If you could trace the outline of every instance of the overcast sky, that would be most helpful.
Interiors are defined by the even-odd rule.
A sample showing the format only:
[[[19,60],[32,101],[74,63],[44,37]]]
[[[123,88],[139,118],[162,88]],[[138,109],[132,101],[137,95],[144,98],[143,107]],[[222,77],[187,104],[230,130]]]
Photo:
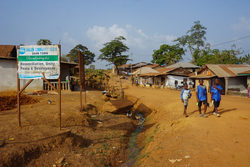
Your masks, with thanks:
[[[55,44],[62,43],[62,53],[67,54],[76,44],[82,44],[88,47],[98,58],[100,48],[102,48],[104,43],[109,41],[116,37],[121,35],[127,38],[126,43],[130,49],[129,53],[132,57],[133,63],[141,61],[149,62],[152,58],[153,49],[158,49],[160,45],[164,43],[171,44],[174,39],[185,34],[188,29],[192,26],[194,21],[199,20],[207,29],[207,39],[212,45],[250,35],[250,0],[153,0],[1,0],[0,7],[0,44],[35,44],[37,40],[44,38],[49,39]],[[250,38],[234,42],[238,47],[250,52]],[[101,68],[105,68],[105,62],[101,62],[97,60],[95,66]],[[219,49],[225,48],[229,48],[233,43],[218,46]],[[183,60],[188,61],[190,57],[187,54]]]

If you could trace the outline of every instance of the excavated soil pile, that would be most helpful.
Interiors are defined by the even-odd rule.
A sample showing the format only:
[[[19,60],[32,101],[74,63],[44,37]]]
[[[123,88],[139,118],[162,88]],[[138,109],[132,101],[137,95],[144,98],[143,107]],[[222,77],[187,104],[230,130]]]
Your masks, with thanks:
[[[0,95],[0,111],[9,110],[15,108],[17,103],[17,93],[13,91],[9,91],[7,92],[1,92]],[[33,104],[39,102],[39,100],[30,96],[22,94],[21,97],[21,103],[22,105],[27,104]]]

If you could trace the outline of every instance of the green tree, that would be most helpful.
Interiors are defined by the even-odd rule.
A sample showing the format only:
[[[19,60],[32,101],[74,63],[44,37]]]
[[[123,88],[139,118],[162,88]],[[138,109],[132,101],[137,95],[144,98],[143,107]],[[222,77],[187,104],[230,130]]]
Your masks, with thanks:
[[[37,45],[52,45],[52,42],[50,40],[46,39],[41,39],[37,41]]]
[[[109,42],[105,43],[103,48],[100,50],[101,54],[98,59],[103,60],[104,60],[115,66],[116,70],[120,70],[118,68],[118,66],[125,64],[126,64],[129,59],[129,55],[123,53],[126,53],[129,49],[122,41],[127,39],[122,36],[120,36]]]
[[[88,65],[96,61],[94,61],[95,54],[90,51],[89,51],[87,47],[80,44],[76,45],[73,49],[70,50],[69,54],[65,55],[69,58],[70,61],[77,62],[79,61],[78,55],[78,51],[79,51],[84,55],[85,65]]]
[[[95,70],[95,65],[91,65],[90,64],[89,69]]]
[[[205,42],[206,40],[206,36],[205,38],[207,28],[202,25],[201,25],[200,21],[195,21],[193,26],[192,26],[190,30],[187,31],[186,35],[184,35],[176,39],[175,42],[177,42],[177,44],[185,48],[187,48],[192,56],[192,60],[195,64],[196,61],[194,53],[196,52],[196,57],[198,52],[199,54],[201,50],[207,48],[205,47],[209,47],[209,44]]]
[[[179,45],[170,45],[164,44],[160,46],[160,49],[152,51],[154,52],[152,56],[153,60],[150,62],[155,63],[162,65],[168,65],[176,63],[182,59],[182,55],[184,55],[184,51],[183,48],[180,48]]]
[[[61,61],[66,62],[68,62],[68,58],[64,55],[61,57]]]
[[[238,64],[249,63],[250,56],[249,54],[247,55],[242,56],[243,53],[244,52],[239,49],[232,47],[231,49],[227,50],[210,49],[206,50],[201,50],[200,54],[201,55],[197,56],[197,52],[194,53],[194,56],[196,56],[197,65],[201,66],[205,64]]]
[[[122,36],[119,37],[117,37],[111,41],[104,44],[104,47],[100,50],[101,54],[98,59],[107,61],[109,64],[113,64],[115,67],[119,75],[119,72],[118,66],[125,64],[126,64],[129,59],[129,55],[125,53],[128,52],[129,48],[122,42],[127,39]],[[121,93],[120,94],[121,98],[124,98],[124,93],[122,87],[122,83],[120,78],[118,74],[120,85],[120,89]]]

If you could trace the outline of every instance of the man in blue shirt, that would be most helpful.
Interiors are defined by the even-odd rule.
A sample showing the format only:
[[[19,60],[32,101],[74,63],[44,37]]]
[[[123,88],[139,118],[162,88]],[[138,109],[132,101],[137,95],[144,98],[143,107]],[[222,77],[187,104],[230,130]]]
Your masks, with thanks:
[[[201,79],[199,80],[200,86],[199,84],[196,88],[196,97],[198,105],[198,108],[201,118],[202,116],[206,118],[207,117],[206,113],[207,107],[207,90],[205,85],[203,85],[203,80]],[[201,110],[202,102],[204,106],[204,114],[202,114]]]
[[[223,89],[221,86],[220,84],[219,86],[219,80],[217,77],[214,82],[214,84],[212,88],[211,89],[211,101],[213,101],[214,105],[214,107],[213,114],[219,117],[221,115],[218,112],[218,108],[220,104],[221,98],[221,93]]]

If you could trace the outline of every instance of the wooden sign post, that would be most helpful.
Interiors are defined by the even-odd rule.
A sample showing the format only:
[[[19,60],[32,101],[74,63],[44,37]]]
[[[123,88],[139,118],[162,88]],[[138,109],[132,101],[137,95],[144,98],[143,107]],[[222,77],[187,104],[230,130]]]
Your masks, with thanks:
[[[79,51],[78,50],[79,64],[79,76],[80,84],[79,82],[80,90],[80,111],[82,111],[82,87],[84,88],[85,96],[85,106],[86,104],[86,91],[85,76],[85,66],[84,55],[81,55],[83,54]]]
[[[17,57],[17,99],[18,121],[18,126],[21,127],[21,105],[20,103],[21,99],[21,95],[22,93],[29,84],[35,79],[42,79],[46,82],[57,92],[58,96],[59,123],[60,131],[61,129],[61,80],[60,75],[61,45],[27,45],[23,46],[18,46]],[[58,87],[56,88],[47,80],[49,79],[57,79],[58,81]],[[20,89],[20,79],[29,79],[29,81],[24,85],[22,89]]]
[[[79,76],[80,84],[79,82],[80,90],[80,110],[81,112],[83,108],[82,107],[82,86],[83,74],[82,76],[83,70],[83,58],[82,57],[84,56],[82,56],[80,51],[78,51],[79,64],[78,62],[79,66]]]

